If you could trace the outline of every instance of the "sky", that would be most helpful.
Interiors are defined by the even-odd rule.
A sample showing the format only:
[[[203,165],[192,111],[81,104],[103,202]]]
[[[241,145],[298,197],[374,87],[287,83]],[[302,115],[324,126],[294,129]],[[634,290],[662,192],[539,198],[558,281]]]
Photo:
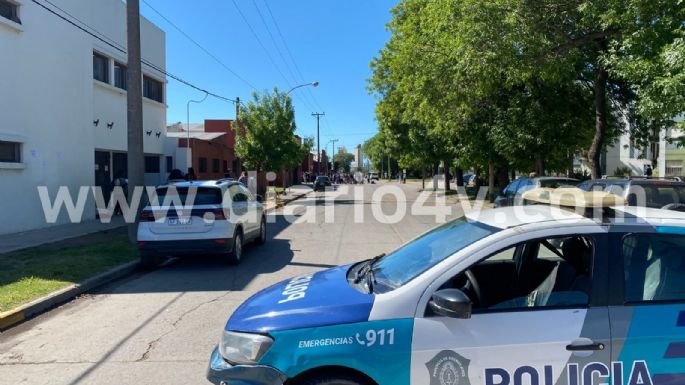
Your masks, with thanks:
[[[300,84],[318,81],[319,87],[303,87],[292,92],[298,136],[316,138],[316,121],[311,112],[326,112],[320,123],[321,149],[332,150],[331,139],[337,139],[336,150],[343,144],[350,152],[377,132],[377,124],[374,118],[375,99],[367,92],[367,80],[371,74],[369,64],[390,37],[385,25],[391,20],[390,10],[398,0],[204,0],[191,2],[178,0],[142,0],[140,13],[166,32],[167,71],[209,91],[228,98],[240,97],[242,101],[251,100],[253,90],[271,90],[276,87],[283,91]],[[186,106],[189,99],[201,100],[205,94],[168,78],[167,94],[168,124],[187,121]],[[209,96],[203,103],[190,105],[190,121],[196,123],[208,119],[235,119],[235,105]],[[193,43],[164,18],[169,20],[219,60],[222,65]]]

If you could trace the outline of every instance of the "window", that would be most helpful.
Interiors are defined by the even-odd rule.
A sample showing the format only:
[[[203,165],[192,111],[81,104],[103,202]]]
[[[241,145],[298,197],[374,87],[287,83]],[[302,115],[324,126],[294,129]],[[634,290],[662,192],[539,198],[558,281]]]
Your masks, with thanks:
[[[93,52],[93,78],[97,80],[101,81],[105,83],[109,83],[109,59],[105,56],[96,52]]]
[[[676,235],[650,234],[626,236],[623,241],[623,249],[625,288],[625,301],[630,302],[673,301],[685,301],[685,237]]]
[[[213,173],[217,173],[220,172],[220,160],[218,159],[212,159],[212,171]]]
[[[509,196],[514,196],[516,193],[518,187],[522,180],[520,179],[514,181],[506,187],[504,191],[504,195]]]
[[[15,22],[21,24],[19,17],[18,10],[19,6],[11,1],[5,0],[0,0],[0,16]]]
[[[457,219],[436,228],[384,257],[375,263],[374,268],[377,285],[374,285],[374,292],[385,292],[404,285],[448,257],[473,243],[494,233],[499,230],[477,222],[473,222],[462,219]]]
[[[666,163],[665,175],[668,176],[682,176],[683,162],[682,160],[667,160]]]
[[[583,236],[566,237],[532,240],[501,251],[474,265],[469,268],[470,275],[463,273],[448,281],[442,288],[459,288],[474,302],[474,309],[502,311],[516,309],[560,307],[585,307],[589,305],[592,286],[592,263],[594,251],[594,243],[592,238]]]
[[[223,172],[226,173],[230,172],[229,171],[228,166],[228,161],[224,160],[223,161],[223,165],[222,163],[223,168]]]
[[[127,68],[125,65],[115,61],[114,66],[114,83],[115,87],[125,90],[127,90]]]
[[[247,202],[250,198],[250,192],[241,185],[237,184],[229,186],[229,191],[232,202]]]
[[[200,157],[198,161],[199,161],[199,172],[204,173],[208,172],[207,171],[207,159],[203,157]]]
[[[160,164],[159,157],[157,156],[145,156],[145,173],[160,173]]]
[[[159,81],[144,75],[143,86],[143,93],[144,97],[154,100],[158,102],[163,103],[163,84]]]
[[[174,199],[179,199],[185,205],[205,205],[222,204],[222,196],[220,188],[208,187],[194,187],[190,188],[180,187],[179,188],[173,187],[163,187],[155,189],[160,204],[163,204],[165,199],[173,200]],[[188,198],[192,198],[192,202],[188,202]]]
[[[173,159],[171,156],[167,156],[166,159],[166,172],[169,173],[173,170]]]
[[[0,162],[13,163],[21,163],[21,143],[12,142],[6,141],[0,141]]]

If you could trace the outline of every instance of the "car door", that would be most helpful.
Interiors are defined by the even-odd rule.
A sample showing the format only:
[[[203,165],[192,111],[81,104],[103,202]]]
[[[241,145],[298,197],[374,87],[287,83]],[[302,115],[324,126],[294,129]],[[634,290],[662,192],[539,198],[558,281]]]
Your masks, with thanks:
[[[245,231],[251,235],[255,235],[260,229],[261,212],[261,204],[257,202],[255,196],[244,186],[240,185],[239,187],[241,192],[245,195],[246,199],[245,205],[246,205],[246,214],[244,223]]]
[[[243,226],[243,231],[246,232],[245,225],[248,206],[248,197],[241,189],[242,184],[233,184],[228,187],[228,189],[231,199],[231,216],[230,220],[235,223]]]
[[[607,286],[606,233],[597,233],[585,237],[591,245],[590,252],[585,273],[586,295],[577,296],[575,290],[557,290],[557,283],[564,274],[559,271],[568,262],[559,255],[573,255],[573,247],[564,247],[567,237],[561,242],[563,252],[541,251],[542,240],[528,242],[505,249],[470,267],[467,271],[484,278],[480,286],[484,296],[487,291],[494,304],[474,309],[470,318],[455,318],[437,315],[427,308],[424,316],[415,319],[411,365],[411,384],[454,385],[592,385],[597,378],[606,383],[610,383],[610,333],[606,293]],[[518,285],[513,286],[512,272],[524,273],[521,289],[525,288],[525,280],[539,274],[538,268],[552,271],[542,274],[543,279],[530,294],[507,299]],[[527,256],[535,255],[541,263],[537,266],[529,264],[525,272],[520,264]],[[452,278],[436,285],[448,286],[455,282],[458,287],[461,272],[452,282]],[[550,238],[544,247],[557,248],[558,239]]]
[[[657,233],[615,234],[611,244],[620,251],[612,261],[612,293],[615,293],[610,310],[610,315],[614,342],[612,358],[616,363],[616,370],[623,379],[623,384],[670,385],[685,384],[685,236],[682,228],[657,228]]]

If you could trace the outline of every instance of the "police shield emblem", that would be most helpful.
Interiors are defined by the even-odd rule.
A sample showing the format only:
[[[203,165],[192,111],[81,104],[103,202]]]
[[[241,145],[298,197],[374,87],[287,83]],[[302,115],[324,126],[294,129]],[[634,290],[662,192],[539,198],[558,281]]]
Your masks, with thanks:
[[[430,376],[430,385],[470,385],[468,373],[469,360],[454,352],[449,350],[443,350],[430,361],[426,363],[427,368]]]

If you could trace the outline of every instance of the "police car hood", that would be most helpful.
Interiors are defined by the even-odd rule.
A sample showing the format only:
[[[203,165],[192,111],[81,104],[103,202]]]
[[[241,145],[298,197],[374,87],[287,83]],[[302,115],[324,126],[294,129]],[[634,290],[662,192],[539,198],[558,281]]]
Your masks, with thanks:
[[[225,329],[235,331],[266,333],[273,331],[296,329],[368,321],[374,299],[373,295],[361,293],[350,286],[347,279],[348,265],[286,280],[259,292],[239,306],[227,323]]]

